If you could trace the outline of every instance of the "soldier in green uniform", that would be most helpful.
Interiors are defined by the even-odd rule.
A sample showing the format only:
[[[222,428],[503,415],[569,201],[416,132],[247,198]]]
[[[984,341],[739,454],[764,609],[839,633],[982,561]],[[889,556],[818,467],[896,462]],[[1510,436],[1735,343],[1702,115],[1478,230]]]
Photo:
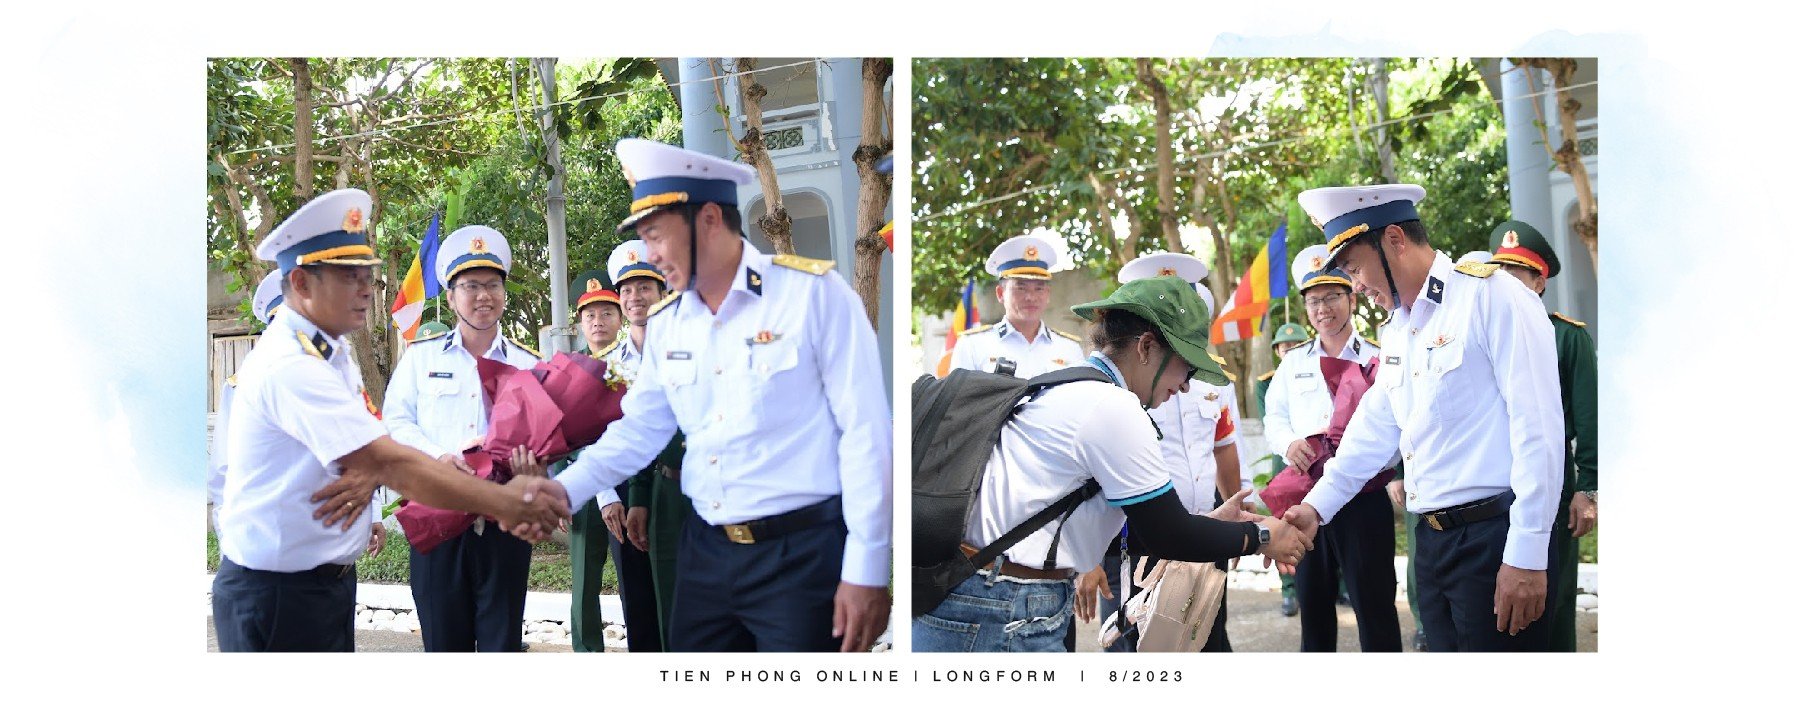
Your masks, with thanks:
[[[682,527],[694,512],[693,503],[682,494],[680,478],[684,443],[683,433],[678,432],[653,463],[628,480],[626,487],[626,520],[624,529],[627,541],[650,556],[650,570],[661,641],[668,646],[676,578],[678,542]],[[628,326],[627,335],[611,349],[606,359],[631,378],[639,366],[649,316],[666,299],[667,285],[660,271],[646,260],[647,254],[642,240],[634,239],[619,244],[609,258],[609,271],[619,292]]]
[[[1554,594],[1550,650],[1567,653],[1576,651],[1576,610],[1578,559],[1578,540],[1596,526],[1597,462],[1597,366],[1595,345],[1583,323],[1555,312],[1549,314],[1554,330],[1565,431],[1565,451],[1562,498],[1550,539],[1555,545],[1557,563],[1549,567],[1549,593]],[[1492,262],[1520,280],[1539,296],[1544,293],[1547,281],[1560,273],[1561,262],[1543,235],[1529,224],[1514,220],[1502,223],[1491,233]]]
[[[1277,328],[1270,343],[1277,357],[1281,360],[1290,349],[1309,341],[1310,337],[1302,325],[1289,322]],[[1294,574],[1281,574],[1281,590],[1282,598],[1280,608],[1282,615],[1289,617],[1297,615],[1298,608]],[[1254,416],[1264,416],[1266,394],[1270,387],[1277,368],[1257,377],[1255,396],[1256,411]],[[1275,476],[1284,465],[1282,460],[1274,454],[1267,468],[1269,476]]]
[[[604,650],[603,627],[599,601],[608,556],[614,556],[617,590],[627,631],[628,649],[633,652],[656,652],[660,650],[649,561],[643,552],[624,541],[625,506],[615,492],[609,491],[580,507],[574,507],[571,525],[572,599],[571,643],[575,652],[600,652]],[[623,321],[623,310],[620,299],[605,271],[591,270],[579,274],[573,281],[570,290],[585,346],[581,352],[604,361],[619,339]],[[554,467],[554,473],[575,459],[576,453]]]

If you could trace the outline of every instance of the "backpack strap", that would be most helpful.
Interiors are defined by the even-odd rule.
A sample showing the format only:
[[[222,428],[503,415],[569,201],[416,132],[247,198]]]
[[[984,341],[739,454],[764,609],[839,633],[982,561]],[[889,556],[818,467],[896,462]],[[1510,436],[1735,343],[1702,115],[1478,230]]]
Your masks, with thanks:
[[[1085,484],[1040,511],[980,550],[971,558],[972,566],[982,567],[989,565],[1007,550],[1061,514],[1068,516],[1082,503],[1101,491],[1100,484],[1093,479],[1088,479]],[[1057,538],[1052,545],[1057,549]]]

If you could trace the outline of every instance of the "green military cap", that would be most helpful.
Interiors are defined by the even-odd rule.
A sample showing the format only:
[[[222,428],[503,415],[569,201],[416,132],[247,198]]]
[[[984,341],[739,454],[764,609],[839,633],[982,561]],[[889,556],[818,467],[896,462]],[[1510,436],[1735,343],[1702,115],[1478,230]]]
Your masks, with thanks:
[[[1545,278],[1552,278],[1560,273],[1560,262],[1552,247],[1539,231],[1530,225],[1521,221],[1511,220],[1502,223],[1493,230],[1490,241],[1493,253],[1490,263],[1522,266],[1538,272]]]
[[[442,334],[450,331],[450,327],[439,321],[433,320],[422,323],[416,335],[422,337],[433,335]]]
[[[1277,328],[1270,343],[1274,345],[1285,342],[1308,342],[1310,338],[1305,328],[1297,323],[1287,323]]]
[[[610,302],[620,307],[621,303],[614,286],[604,270],[589,270],[578,275],[572,282],[568,296],[573,298],[572,311],[579,314],[585,306],[598,302]]]
[[[1184,360],[1197,369],[1197,378],[1214,385],[1225,385],[1229,382],[1219,363],[1213,359],[1207,348],[1211,317],[1194,287],[1180,277],[1167,275],[1132,281],[1122,285],[1106,299],[1073,306],[1072,311],[1088,321],[1094,319],[1097,310],[1123,310],[1145,319],[1155,326],[1167,342]]]

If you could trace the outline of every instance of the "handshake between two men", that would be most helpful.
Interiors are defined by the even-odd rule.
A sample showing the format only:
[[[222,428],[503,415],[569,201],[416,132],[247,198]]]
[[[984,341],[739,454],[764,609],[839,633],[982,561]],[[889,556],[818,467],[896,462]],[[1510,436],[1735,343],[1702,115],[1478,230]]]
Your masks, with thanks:
[[[310,496],[318,505],[313,517],[348,531],[365,514],[378,486],[387,486],[408,500],[436,507],[494,517],[502,528],[520,539],[537,542],[549,538],[553,531],[567,524],[572,512],[562,485],[548,478],[544,466],[523,447],[517,447],[511,459],[514,478],[505,484],[484,480],[469,473],[459,462],[437,460],[384,436],[340,458],[341,477]]]

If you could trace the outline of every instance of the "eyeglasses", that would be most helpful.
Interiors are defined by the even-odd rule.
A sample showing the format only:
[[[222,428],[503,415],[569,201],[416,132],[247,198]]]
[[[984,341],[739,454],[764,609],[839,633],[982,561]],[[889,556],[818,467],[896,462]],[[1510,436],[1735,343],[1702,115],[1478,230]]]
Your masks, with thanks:
[[[1319,294],[1317,296],[1305,299],[1305,305],[1308,310],[1314,310],[1328,306],[1335,305],[1348,297],[1350,293],[1344,292],[1335,292],[1331,293]]]
[[[470,293],[476,293],[481,292],[491,294],[500,294],[504,287],[504,282],[500,280],[486,282],[465,281],[454,283],[453,287],[461,292]]]

